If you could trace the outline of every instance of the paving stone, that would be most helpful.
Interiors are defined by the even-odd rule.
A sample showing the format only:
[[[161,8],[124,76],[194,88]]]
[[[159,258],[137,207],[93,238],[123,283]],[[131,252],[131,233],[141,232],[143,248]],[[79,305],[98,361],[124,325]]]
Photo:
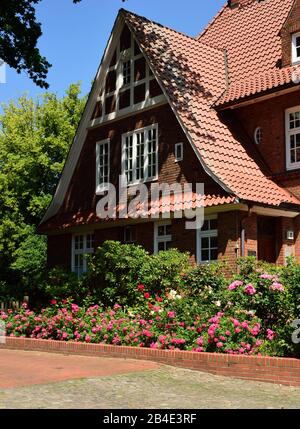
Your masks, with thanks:
[[[111,409],[119,408],[124,409],[136,408],[191,409],[235,408],[260,409],[300,408],[300,388],[296,388],[229,378],[183,369],[163,366],[158,369],[139,372],[93,378],[72,380],[44,385],[36,385],[6,389],[0,389],[0,408],[20,408],[49,409],[53,408],[68,409],[84,408]]]

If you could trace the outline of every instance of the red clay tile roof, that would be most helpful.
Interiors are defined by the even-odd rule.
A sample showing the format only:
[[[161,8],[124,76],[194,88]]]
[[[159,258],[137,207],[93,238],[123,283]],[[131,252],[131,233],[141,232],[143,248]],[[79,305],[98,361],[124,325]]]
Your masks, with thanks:
[[[291,69],[280,69],[280,62],[282,55],[281,39],[279,33],[292,7],[294,0],[266,0],[259,2],[255,0],[250,0],[246,5],[232,9],[226,6],[221,11],[214,20],[198,37],[199,41],[220,49],[226,49],[228,60],[228,73],[231,86],[215,105],[236,101],[246,97],[293,83]]]
[[[134,219],[135,215],[140,217],[149,218],[166,213],[174,213],[179,211],[195,209],[203,207],[211,207],[217,205],[221,205],[234,203],[236,198],[234,196],[218,195],[206,195],[203,197],[192,192],[184,194],[184,201],[180,195],[178,197],[170,196],[170,198],[166,197],[162,197],[157,201],[152,201],[144,211],[142,207],[136,207],[136,212],[128,214],[125,219],[129,218]],[[88,210],[75,213],[62,213],[53,217],[44,223],[39,228],[39,232],[55,229],[59,229],[63,230],[71,227],[75,227],[79,225],[84,225],[102,223],[103,220],[114,223],[115,219],[102,219],[98,217],[95,210]],[[118,205],[116,208],[117,220],[123,220],[117,215],[124,210],[124,206]]]
[[[248,153],[241,141],[236,139],[226,125],[221,120],[217,112],[211,107],[224,91],[225,79],[224,53],[203,43],[204,38],[199,41],[189,37],[129,12],[122,10],[124,19],[135,35],[142,51],[146,54],[154,73],[164,88],[173,109],[189,138],[205,170],[230,194],[236,195],[239,199],[275,206],[287,203],[300,205],[300,201],[287,191],[281,188],[266,176],[258,165]],[[276,45],[276,53],[272,55],[273,60],[277,58],[278,50]],[[280,14],[280,19],[276,18],[275,22],[279,21],[278,26],[283,22]],[[283,0],[283,4],[290,4],[292,0]],[[279,5],[279,0],[272,0],[277,6]]]
[[[280,69],[272,69],[262,74],[253,76],[243,80],[232,83],[229,87],[215,103],[214,106],[223,108],[229,105],[236,101],[242,102],[256,95],[264,95],[261,93],[267,93],[273,90],[276,90],[280,87],[284,86],[287,88],[294,87],[296,83],[300,81],[300,65],[288,67]]]

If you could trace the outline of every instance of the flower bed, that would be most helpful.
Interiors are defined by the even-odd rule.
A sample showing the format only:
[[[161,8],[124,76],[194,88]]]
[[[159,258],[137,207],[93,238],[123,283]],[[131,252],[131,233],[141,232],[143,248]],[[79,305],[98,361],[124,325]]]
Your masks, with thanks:
[[[175,350],[187,350],[197,352],[214,352],[230,354],[249,355],[272,354],[272,346],[276,333],[268,327],[263,325],[262,321],[250,311],[233,311],[231,306],[210,316],[204,313],[197,303],[193,306],[190,301],[186,302],[176,291],[171,291],[164,296],[153,296],[145,290],[144,285],[138,285],[137,289],[140,294],[140,302],[134,309],[122,307],[116,303],[112,309],[103,310],[99,305],[85,306],[79,306],[69,301],[65,300],[59,303],[55,300],[51,301],[50,307],[45,308],[38,314],[28,309],[25,303],[17,313],[10,311],[0,313],[0,320],[5,322],[7,336],[54,340],[117,345],[156,349]],[[241,281],[229,286],[230,292],[241,286],[249,294],[250,286],[243,287]],[[189,312],[184,308],[187,304]]]

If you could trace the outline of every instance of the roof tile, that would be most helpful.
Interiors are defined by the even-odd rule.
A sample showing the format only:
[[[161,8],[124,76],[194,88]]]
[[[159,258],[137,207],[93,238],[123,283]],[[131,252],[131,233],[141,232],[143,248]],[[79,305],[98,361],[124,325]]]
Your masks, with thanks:
[[[125,21],[135,34],[142,50],[147,56],[155,74],[162,83],[173,108],[182,124],[191,138],[192,143],[197,150],[204,168],[231,193],[243,200],[252,201],[270,205],[278,206],[285,203],[300,204],[299,200],[286,190],[281,188],[265,175],[253,158],[249,155],[241,141],[236,139],[226,124],[222,122],[218,114],[212,107],[224,91],[225,83],[225,72],[224,53],[203,43],[201,37],[200,41],[189,37],[129,12],[123,11]],[[178,85],[172,78],[175,72],[181,76],[182,84]],[[287,6],[292,0],[282,0]],[[278,6],[279,0],[271,0]]]

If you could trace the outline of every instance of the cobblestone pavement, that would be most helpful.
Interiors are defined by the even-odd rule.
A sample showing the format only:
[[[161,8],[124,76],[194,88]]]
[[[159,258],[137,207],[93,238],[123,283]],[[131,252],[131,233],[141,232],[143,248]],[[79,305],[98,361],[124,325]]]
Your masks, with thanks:
[[[300,408],[300,388],[295,388],[263,383],[227,378],[194,371],[164,366],[157,369],[125,374],[85,379],[80,379],[44,385],[34,385],[27,387],[4,389],[0,389],[0,408],[62,408],[67,409],[86,408],[110,409],[151,408],[176,409],[183,408],[205,409],[220,408]]]

